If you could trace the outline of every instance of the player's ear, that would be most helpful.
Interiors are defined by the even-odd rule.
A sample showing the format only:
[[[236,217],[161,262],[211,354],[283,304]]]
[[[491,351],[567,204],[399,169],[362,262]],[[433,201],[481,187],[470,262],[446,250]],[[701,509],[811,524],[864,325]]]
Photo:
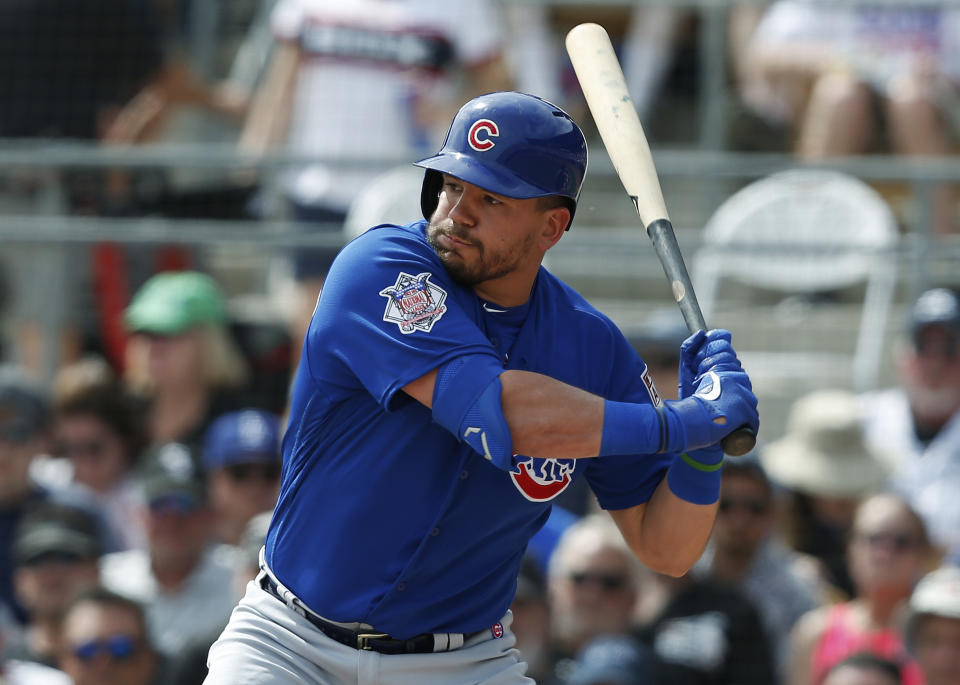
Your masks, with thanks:
[[[570,222],[571,218],[570,210],[565,206],[558,206],[546,210],[543,214],[543,223],[541,229],[540,236],[541,246],[543,250],[547,250],[559,241]]]

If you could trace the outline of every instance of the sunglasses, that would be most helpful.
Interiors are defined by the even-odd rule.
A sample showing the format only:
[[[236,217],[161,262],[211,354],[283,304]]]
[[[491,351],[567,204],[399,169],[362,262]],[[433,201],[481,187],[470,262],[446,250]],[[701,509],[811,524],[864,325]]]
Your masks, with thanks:
[[[71,443],[61,443],[57,446],[56,451],[59,455],[69,458],[86,457],[98,457],[102,455],[106,448],[106,443],[101,440],[93,440]]]
[[[623,575],[608,573],[573,572],[569,575],[569,579],[575,587],[580,588],[586,585],[593,585],[600,588],[606,592],[615,592],[623,590],[627,584],[627,578]]]
[[[857,534],[855,538],[871,547],[883,546],[898,553],[906,552],[916,548],[920,545],[916,537],[908,534],[898,533],[876,532],[878,533],[861,534]]]
[[[279,464],[271,463],[239,463],[226,466],[225,470],[234,481],[242,482],[252,479],[267,481],[277,480],[280,476],[281,468]]]
[[[140,649],[141,643],[140,639],[126,635],[118,634],[102,639],[92,640],[81,643],[72,648],[72,654],[79,660],[86,663],[93,661],[100,654],[105,654],[115,661],[127,661],[136,656]]]
[[[918,356],[932,357],[933,356],[950,359],[954,359],[960,356],[960,336],[951,334],[944,337],[931,337],[921,333],[914,336],[913,342],[915,351]]]
[[[753,516],[758,517],[766,513],[769,508],[769,504],[765,500],[754,498],[721,498],[719,502],[718,509],[719,513],[728,513],[736,509],[742,510]]]

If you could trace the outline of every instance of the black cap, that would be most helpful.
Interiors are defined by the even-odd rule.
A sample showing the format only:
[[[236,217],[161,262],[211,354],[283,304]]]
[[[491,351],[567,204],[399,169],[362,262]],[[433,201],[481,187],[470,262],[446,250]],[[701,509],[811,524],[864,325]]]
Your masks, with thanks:
[[[143,488],[148,502],[154,502],[162,498],[173,496],[187,497],[196,504],[205,503],[207,496],[206,479],[198,453],[186,444],[178,442],[167,442],[151,449],[145,454],[142,475]]]
[[[17,528],[14,541],[14,552],[16,563],[22,565],[49,554],[69,554],[84,559],[96,559],[105,551],[96,517],[90,512],[77,507],[58,503],[45,502],[35,506],[27,511]]]
[[[913,335],[917,335],[928,326],[937,325],[945,326],[955,334],[960,334],[960,299],[955,291],[947,288],[940,287],[925,291],[916,300],[911,310],[910,317],[910,328]]]
[[[18,443],[26,441],[40,432],[47,426],[49,415],[49,406],[44,393],[36,386],[16,367],[3,364],[0,368],[0,439]]]

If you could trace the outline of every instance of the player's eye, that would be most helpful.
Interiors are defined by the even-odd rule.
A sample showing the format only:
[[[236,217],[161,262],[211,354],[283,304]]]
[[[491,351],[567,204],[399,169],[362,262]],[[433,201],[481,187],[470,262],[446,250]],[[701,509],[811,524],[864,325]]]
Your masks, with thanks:
[[[457,193],[461,191],[462,187],[458,184],[452,181],[448,181],[443,184],[443,188],[445,192],[453,193]]]
[[[499,199],[490,195],[486,195],[485,200],[488,204],[493,205],[499,205],[504,203]]]

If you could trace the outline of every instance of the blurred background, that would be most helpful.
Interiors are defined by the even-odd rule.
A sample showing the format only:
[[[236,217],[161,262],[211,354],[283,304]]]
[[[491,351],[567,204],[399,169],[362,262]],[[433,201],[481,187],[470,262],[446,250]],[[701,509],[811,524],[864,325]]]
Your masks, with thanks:
[[[65,1],[3,1],[0,81],[0,216],[3,353],[49,381],[62,361],[92,350],[120,369],[124,342],[118,315],[140,285],[157,270],[193,266],[213,275],[228,298],[231,324],[268,384],[282,361],[276,353],[298,306],[288,286],[302,280],[289,248],[310,245],[333,249],[367,224],[416,218],[417,172],[396,170],[439,146],[450,114],[468,95],[506,86],[543,96],[568,109],[591,136],[591,161],[575,227],[551,254],[549,266],[625,327],[637,326],[652,309],[672,304],[669,286],[592,126],[561,41],[567,29],[586,19],[604,24],[616,43],[655,157],[668,207],[710,324],[733,330],[739,349],[801,353],[780,363],[759,355],[754,369],[765,411],[763,432],[782,428],[786,405],[804,390],[828,382],[864,389],[892,382],[890,344],[903,321],[903,304],[928,286],[959,281],[956,188],[958,29],[943,16],[942,37],[930,35],[936,3],[878,2],[875,7],[913,8],[904,37],[876,16],[859,29],[779,3],[749,2],[494,0],[478,22],[484,36],[465,46],[445,42],[359,48],[358,61],[408,60],[407,66],[390,65],[390,82],[319,76],[281,65],[291,45],[270,0],[110,2],[88,7]],[[747,199],[709,232],[703,229],[735,191],[766,176],[798,168],[812,173],[758,194],[769,209]],[[323,52],[350,49],[350,44],[317,30],[305,70],[322,71]],[[304,205],[326,194],[327,215],[306,219],[332,230],[303,232]],[[864,182],[866,189],[845,190],[824,176],[827,171]],[[362,187],[389,169],[396,174],[365,194]],[[868,87],[844,90],[841,74]],[[331,169],[337,169],[339,190],[327,191]],[[355,215],[343,233],[337,225],[352,207]],[[798,3],[829,13],[828,3]]]
[[[562,106],[584,127],[591,160],[573,228],[548,255],[547,266],[620,325],[650,365],[666,398],[675,394],[676,349],[686,334],[660,265],[599,140],[562,44],[567,30],[584,20],[603,24],[615,42],[659,172],[665,200],[709,325],[730,329],[760,399],[762,473],[754,479],[758,497],[727,502],[744,516],[766,514],[765,494],[801,493],[793,515],[754,529],[758,540],[800,519],[789,545],[825,563],[833,598],[857,596],[844,553],[859,498],[879,488],[876,446],[893,447],[883,472],[902,473],[897,490],[920,512],[940,549],[960,560],[960,514],[952,494],[960,484],[960,317],[955,292],[960,280],[960,8],[954,0],[447,0],[0,0],[0,361],[18,373],[0,378],[0,404],[8,401],[12,423],[0,442],[25,446],[32,481],[53,491],[71,479],[108,495],[113,518],[129,524],[144,495],[121,488],[128,465],[149,470],[161,445],[181,444],[210,472],[230,467],[226,485],[261,483],[252,511],[217,513],[217,526],[197,523],[198,549],[211,538],[243,550],[240,574],[249,572],[260,537],[242,545],[244,524],[273,501],[279,459],[241,458],[239,410],[282,415],[302,336],[330,261],[344,243],[374,224],[417,220],[422,173],[409,164],[439,148],[453,113],[471,96],[504,88],[533,93]],[[116,474],[91,473],[78,461],[88,425],[69,423],[77,414],[102,418],[122,442]],[[122,527],[113,551],[156,549],[184,542],[147,516],[146,522]],[[192,515],[220,485],[201,494],[174,489],[147,503],[153,516]],[[679,590],[649,585],[626,622],[640,616],[655,636],[646,603]],[[887,415],[870,401],[889,390],[912,402]],[[903,465],[936,443],[940,461],[921,470]],[[591,509],[582,493],[561,504],[577,519]],[[827,390],[825,415],[810,415],[810,394]],[[14,626],[28,625],[22,599],[10,599]],[[28,487],[26,466],[11,491],[18,508]],[[785,643],[776,645],[778,677],[788,674]],[[535,574],[527,585],[533,604],[546,593]],[[786,440],[801,458],[763,449]],[[114,562],[104,576],[123,579],[131,567]],[[784,642],[796,616],[769,633]],[[236,425],[213,432],[215,419],[230,414]],[[713,682],[771,682],[757,674]],[[850,419],[852,396],[871,409]],[[10,516],[3,535],[12,544],[18,516]],[[110,596],[87,600],[128,611]],[[571,659],[586,639],[576,639],[566,649]],[[83,658],[72,677],[83,683]],[[729,541],[748,535],[734,525]]]

